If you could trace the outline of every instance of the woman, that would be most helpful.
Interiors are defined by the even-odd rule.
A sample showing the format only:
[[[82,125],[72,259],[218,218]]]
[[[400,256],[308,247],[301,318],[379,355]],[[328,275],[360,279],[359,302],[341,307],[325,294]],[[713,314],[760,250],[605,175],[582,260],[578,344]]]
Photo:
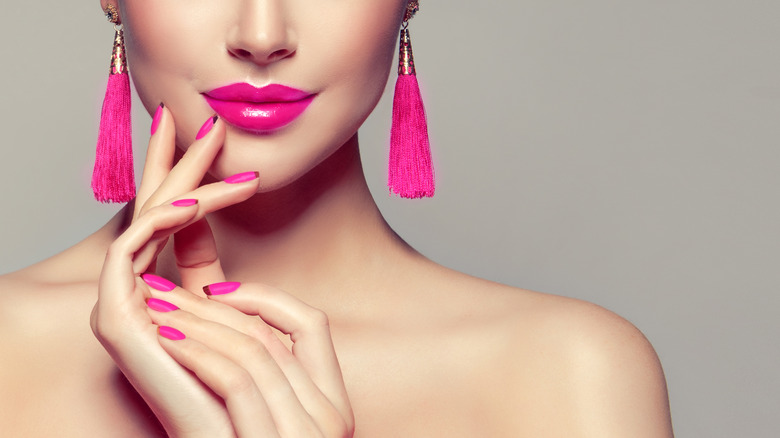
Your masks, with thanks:
[[[408,9],[406,0],[322,2],[243,1],[183,3],[178,1],[103,1],[103,10],[115,5],[127,37],[128,56],[136,89],[153,119],[153,131],[137,198],[94,235],[51,259],[1,278],[5,301],[1,355],[16,358],[2,363],[2,429],[12,436],[116,436],[234,436],[671,436],[664,376],[652,347],[630,323],[594,305],[495,284],[446,269],[417,254],[387,226],[368,191],[360,164],[357,130],[379,100],[392,64],[397,33]],[[245,126],[224,103],[248,98],[245,94],[306,103],[298,115],[276,126]]]

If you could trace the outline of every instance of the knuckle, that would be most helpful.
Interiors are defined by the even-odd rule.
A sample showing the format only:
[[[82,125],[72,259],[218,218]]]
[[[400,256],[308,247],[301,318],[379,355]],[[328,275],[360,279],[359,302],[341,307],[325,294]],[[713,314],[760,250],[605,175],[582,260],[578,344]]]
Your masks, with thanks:
[[[354,425],[350,425],[348,421],[341,416],[339,412],[334,409],[328,412],[324,419],[325,425],[323,428],[326,432],[325,436],[343,438],[352,436],[354,432]]]
[[[139,221],[147,221],[153,224],[159,221],[162,216],[163,218],[163,209],[160,208],[160,205],[149,209],[140,216]]]
[[[106,259],[111,259],[124,254],[124,243],[121,238],[120,239],[114,240],[108,247],[106,251]]]
[[[327,315],[324,311],[317,309],[311,308],[305,316],[304,320],[304,324],[309,328],[316,330],[323,330],[321,329],[329,330],[329,319]]]
[[[147,199],[143,204],[140,209],[139,208],[138,215],[139,217],[145,214],[152,208],[154,204],[152,199]]]
[[[258,390],[252,376],[245,370],[241,368],[236,368],[231,371],[223,373],[223,386],[226,393],[232,396],[239,396],[252,394]]]
[[[247,330],[247,334],[265,344],[268,341],[273,340],[276,336],[268,325],[257,318],[252,318],[252,321],[248,325]]]
[[[97,310],[94,310],[90,319],[90,325],[94,335],[101,343],[106,344],[106,343],[111,344],[117,341],[120,336],[114,325],[108,323]]]
[[[324,438],[331,435],[326,434],[327,429],[323,430],[323,428],[311,421],[302,421],[294,424],[284,424],[280,425],[281,436],[307,437],[308,438]]]
[[[340,435],[346,438],[350,438],[354,435],[356,426],[355,424],[354,415],[351,415],[351,410],[348,418],[339,417],[342,419],[343,425],[342,434]]]
[[[97,306],[94,306],[90,316],[90,327],[94,335],[99,338],[100,329],[98,321],[98,315]]]
[[[247,339],[238,346],[236,351],[245,363],[262,363],[269,360],[269,354],[265,348],[261,343]]]

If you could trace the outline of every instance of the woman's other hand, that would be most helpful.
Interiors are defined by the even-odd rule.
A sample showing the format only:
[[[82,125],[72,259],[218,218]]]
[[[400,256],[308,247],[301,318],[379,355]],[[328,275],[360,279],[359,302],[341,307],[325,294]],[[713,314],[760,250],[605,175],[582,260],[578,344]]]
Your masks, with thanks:
[[[265,285],[222,282],[205,287],[211,298],[202,298],[179,287],[168,290],[172,284],[166,280],[150,277],[150,284],[161,283],[162,287],[153,288],[149,304],[152,321],[160,327],[160,342],[164,349],[224,400],[229,416],[238,436],[350,437],[353,433],[354,419],[331,338],[327,317],[324,313],[277,289]],[[289,336],[294,344],[290,350],[277,335],[278,331]]]
[[[221,182],[198,186],[224,141],[224,125],[209,118],[199,139],[195,141],[177,164],[173,167],[175,127],[170,112],[161,106],[158,110],[153,125],[156,129],[150,140],[143,178],[136,198],[133,222],[109,247],[100,276],[98,300],[92,312],[91,325],[94,333],[123,373],[147,403],[170,435],[233,436],[232,425],[221,400],[194,376],[180,365],[160,346],[156,327],[149,316],[145,299],[150,296],[149,288],[139,276],[152,267],[156,256],[172,234],[202,221],[206,213],[240,202],[252,196],[258,187],[256,179],[236,184]]]

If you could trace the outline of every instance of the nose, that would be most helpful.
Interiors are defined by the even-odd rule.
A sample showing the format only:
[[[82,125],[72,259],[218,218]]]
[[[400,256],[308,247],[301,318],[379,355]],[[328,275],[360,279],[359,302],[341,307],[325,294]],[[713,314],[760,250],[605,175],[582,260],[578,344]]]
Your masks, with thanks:
[[[227,49],[232,56],[261,65],[266,65],[291,56],[295,53],[297,44],[295,34],[286,15],[284,7],[284,0],[245,0],[237,3],[241,5],[236,11],[236,25],[231,27],[227,42]]]

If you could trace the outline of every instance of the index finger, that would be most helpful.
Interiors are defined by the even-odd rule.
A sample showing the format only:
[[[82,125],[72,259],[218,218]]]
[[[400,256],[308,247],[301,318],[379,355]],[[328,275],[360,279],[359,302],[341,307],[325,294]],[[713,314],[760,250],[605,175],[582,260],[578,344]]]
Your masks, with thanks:
[[[169,110],[162,102],[157,108],[153,118],[151,136],[149,142],[141,182],[135,200],[133,220],[137,219],[147,201],[159,187],[172,169],[175,149],[175,125]]]

